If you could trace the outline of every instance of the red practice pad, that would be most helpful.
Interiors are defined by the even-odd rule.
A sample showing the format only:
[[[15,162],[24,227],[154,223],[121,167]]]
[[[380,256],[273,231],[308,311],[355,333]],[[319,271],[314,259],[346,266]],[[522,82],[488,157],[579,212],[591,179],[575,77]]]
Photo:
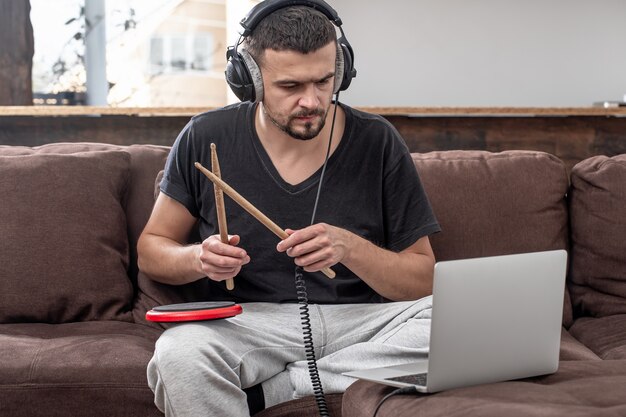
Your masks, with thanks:
[[[184,303],[159,306],[155,307],[146,313],[146,320],[156,322],[174,322],[195,321],[212,320],[232,317],[242,312],[242,307],[234,302],[194,302],[190,303]]]

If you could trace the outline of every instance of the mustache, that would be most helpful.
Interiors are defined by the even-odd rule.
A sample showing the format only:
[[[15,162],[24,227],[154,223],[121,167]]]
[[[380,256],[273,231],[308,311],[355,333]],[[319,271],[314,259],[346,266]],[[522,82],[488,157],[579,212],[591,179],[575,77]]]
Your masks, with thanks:
[[[302,117],[319,116],[323,116],[325,112],[321,109],[316,109],[314,110],[306,110],[300,111],[296,113],[291,116],[293,118]]]

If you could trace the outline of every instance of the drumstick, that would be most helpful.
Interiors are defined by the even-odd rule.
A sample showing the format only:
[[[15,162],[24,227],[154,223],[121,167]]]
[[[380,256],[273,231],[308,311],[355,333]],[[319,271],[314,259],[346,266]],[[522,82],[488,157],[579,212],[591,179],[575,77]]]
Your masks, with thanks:
[[[216,208],[220,238],[223,243],[229,244],[228,232],[227,225],[223,193],[220,187],[219,187],[214,184],[214,191],[216,204]],[[221,178],[221,174],[215,144],[212,142],[210,146],[211,150],[212,172],[219,178]],[[230,278],[226,280],[226,287],[229,291],[234,289],[234,280]]]
[[[275,234],[282,239],[286,239],[289,235],[281,228],[231,187],[226,183],[210,171],[203,167],[200,163],[196,162],[195,167],[203,173],[213,184],[218,186],[222,191],[230,197],[244,209],[264,225]],[[324,268],[320,271],[330,278],[335,278],[335,272],[329,268]]]

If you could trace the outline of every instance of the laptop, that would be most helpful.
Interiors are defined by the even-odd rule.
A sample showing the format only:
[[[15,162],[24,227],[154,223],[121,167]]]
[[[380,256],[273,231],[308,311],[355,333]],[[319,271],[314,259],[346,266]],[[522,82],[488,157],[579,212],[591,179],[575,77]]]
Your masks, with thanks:
[[[349,372],[343,375],[398,387],[414,386],[418,392],[432,393],[449,389],[555,373],[558,367],[567,258],[566,250],[549,251],[439,262],[435,265],[429,355],[427,360],[395,366]]]

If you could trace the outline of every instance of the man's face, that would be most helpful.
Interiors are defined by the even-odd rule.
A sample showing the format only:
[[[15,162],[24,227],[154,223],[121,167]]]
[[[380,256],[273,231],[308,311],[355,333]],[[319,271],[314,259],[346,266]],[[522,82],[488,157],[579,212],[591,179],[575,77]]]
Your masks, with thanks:
[[[327,112],[330,106],[333,90],[335,70],[336,46],[335,42],[331,42],[313,53],[303,54],[293,51],[278,51],[269,49],[265,51],[261,68],[264,86],[263,106],[266,114],[277,127],[296,139],[307,140],[315,138],[320,132],[324,126]]]

